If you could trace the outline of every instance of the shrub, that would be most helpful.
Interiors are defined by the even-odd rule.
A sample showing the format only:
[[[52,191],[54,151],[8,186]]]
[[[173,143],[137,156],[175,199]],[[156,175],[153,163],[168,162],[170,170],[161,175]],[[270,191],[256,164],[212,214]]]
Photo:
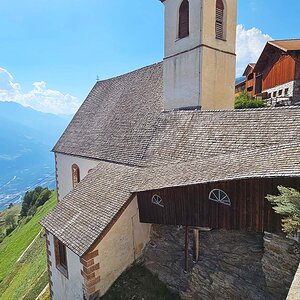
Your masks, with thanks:
[[[243,91],[240,95],[235,98],[235,109],[239,109],[256,108],[261,108],[266,106],[265,102],[262,100],[257,100],[248,96],[247,92],[245,91]]]
[[[6,231],[6,236],[7,236],[11,233],[13,232],[16,227],[16,224],[15,226],[7,228]]]
[[[15,216],[10,214],[8,214],[5,218],[5,225],[8,227],[15,227],[16,225]]]
[[[27,216],[25,219],[25,224],[27,224],[32,218],[32,216]]]
[[[293,235],[300,232],[300,192],[292,188],[283,187],[278,185],[279,195],[269,195],[265,198],[272,203],[274,211],[278,214],[283,215],[282,223],[283,231],[289,235]]]

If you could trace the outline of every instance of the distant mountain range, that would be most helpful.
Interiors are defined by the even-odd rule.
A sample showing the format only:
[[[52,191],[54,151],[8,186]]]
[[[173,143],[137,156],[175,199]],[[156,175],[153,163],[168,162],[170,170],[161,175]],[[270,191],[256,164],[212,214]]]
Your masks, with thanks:
[[[239,76],[241,77],[237,77],[235,80],[235,83],[236,85],[246,80],[246,77],[244,76]]]
[[[54,169],[54,159],[53,155],[50,151],[70,121],[71,117],[67,117],[44,113],[36,111],[30,108],[26,108],[16,103],[10,102],[0,102],[0,211],[4,209],[10,202],[18,203],[25,191],[37,185],[47,186],[54,189],[55,178]]]

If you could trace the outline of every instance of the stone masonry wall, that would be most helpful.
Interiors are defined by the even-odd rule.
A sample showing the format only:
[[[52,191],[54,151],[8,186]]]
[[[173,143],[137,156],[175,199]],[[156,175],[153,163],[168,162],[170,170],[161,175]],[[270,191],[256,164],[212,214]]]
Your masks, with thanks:
[[[275,236],[269,236],[265,242],[262,234],[250,233],[244,233],[233,231],[214,230],[209,232],[200,232],[200,258],[198,263],[192,263],[192,230],[189,237],[190,241],[189,255],[190,272],[186,274],[184,270],[184,229],[171,226],[160,226],[154,225],[152,231],[152,236],[143,256],[143,261],[146,267],[153,273],[158,275],[159,279],[165,283],[172,290],[179,293],[182,299],[204,300],[221,299],[249,299],[253,300],[266,299],[285,299],[297,268],[299,261],[298,243]]]
[[[264,252],[262,260],[262,265],[265,276],[266,281],[267,289],[269,293],[273,299],[285,299],[287,295],[296,271],[298,267],[299,263],[299,244],[292,240],[287,239],[280,237],[276,235],[265,233],[264,240]]]

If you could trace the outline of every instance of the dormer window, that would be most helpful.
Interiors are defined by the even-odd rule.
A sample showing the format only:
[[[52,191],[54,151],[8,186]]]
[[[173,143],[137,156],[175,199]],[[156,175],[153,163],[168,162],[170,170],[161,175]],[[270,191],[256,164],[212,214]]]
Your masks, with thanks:
[[[183,0],[180,6],[179,11],[179,23],[178,38],[180,38],[180,39],[188,36],[189,34],[189,4],[188,0]]]
[[[224,32],[224,9],[225,9],[224,5],[223,0],[217,0],[216,5],[216,21],[215,25],[216,29],[216,38],[224,40],[225,39]]]
[[[78,165],[74,164],[72,166],[72,178],[73,188],[77,187],[76,186],[80,181],[80,171]]]

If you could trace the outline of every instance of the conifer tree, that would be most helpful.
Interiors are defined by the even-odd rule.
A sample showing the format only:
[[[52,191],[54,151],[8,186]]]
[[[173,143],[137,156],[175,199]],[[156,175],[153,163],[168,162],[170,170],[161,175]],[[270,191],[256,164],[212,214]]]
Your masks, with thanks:
[[[274,211],[278,214],[283,215],[282,223],[283,231],[289,235],[293,235],[300,232],[300,192],[292,188],[283,187],[278,185],[279,195],[269,195],[265,198],[272,203]]]

